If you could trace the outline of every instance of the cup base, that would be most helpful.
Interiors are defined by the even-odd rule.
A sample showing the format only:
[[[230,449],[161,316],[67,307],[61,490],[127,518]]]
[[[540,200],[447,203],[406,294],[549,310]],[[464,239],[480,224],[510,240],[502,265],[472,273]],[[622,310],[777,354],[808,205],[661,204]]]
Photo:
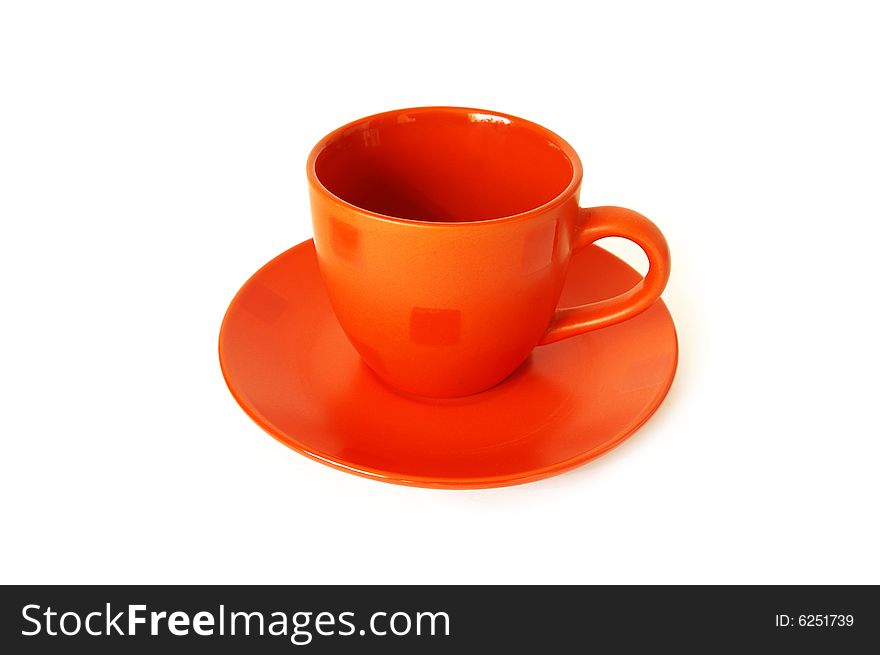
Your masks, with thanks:
[[[531,357],[531,352],[526,358],[514,371],[503,377],[498,381],[491,384],[479,387],[473,391],[464,393],[437,394],[435,395],[406,390],[386,380],[361,357],[361,362],[366,371],[366,375],[371,375],[391,392],[410,399],[416,402],[440,404],[447,403],[453,403],[458,400],[480,395],[498,386],[502,385],[515,376],[519,374],[521,370],[528,368]]]

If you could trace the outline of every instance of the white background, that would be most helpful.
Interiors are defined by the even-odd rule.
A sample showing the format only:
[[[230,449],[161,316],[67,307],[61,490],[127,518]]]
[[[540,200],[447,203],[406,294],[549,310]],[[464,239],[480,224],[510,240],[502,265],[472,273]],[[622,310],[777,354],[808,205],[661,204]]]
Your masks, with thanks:
[[[466,582],[880,583],[878,377],[877,254],[880,231],[880,114],[876,7],[868,2],[649,3],[461,2],[335,2],[9,2],[0,9],[0,430],[1,582],[215,583]],[[584,205],[619,204],[640,210],[662,227],[673,249],[673,276],[664,296],[677,323],[682,348],[679,374],[665,405],[638,434],[612,453],[576,471],[541,482],[502,490],[455,492],[402,488],[349,476],[306,459],[272,440],[245,416],[224,386],[217,359],[217,332],[234,291],[266,260],[311,235],[304,166],[308,150],[323,134],[352,119],[387,109],[430,104],[466,105],[503,111],[539,121],[571,142],[585,162]],[[610,246],[640,265],[640,253],[617,243]]]

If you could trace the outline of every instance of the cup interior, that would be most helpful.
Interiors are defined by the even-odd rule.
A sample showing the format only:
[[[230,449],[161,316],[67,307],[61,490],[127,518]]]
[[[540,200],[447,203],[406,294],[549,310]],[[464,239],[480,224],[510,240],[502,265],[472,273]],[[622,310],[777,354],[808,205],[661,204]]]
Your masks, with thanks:
[[[330,193],[356,207],[394,218],[435,222],[469,222],[495,219],[520,214],[544,205],[566,191],[575,177],[575,156],[569,146],[555,134],[533,123],[505,115],[460,108],[425,108],[382,114],[367,118],[335,131],[320,143],[309,160],[317,180]]]

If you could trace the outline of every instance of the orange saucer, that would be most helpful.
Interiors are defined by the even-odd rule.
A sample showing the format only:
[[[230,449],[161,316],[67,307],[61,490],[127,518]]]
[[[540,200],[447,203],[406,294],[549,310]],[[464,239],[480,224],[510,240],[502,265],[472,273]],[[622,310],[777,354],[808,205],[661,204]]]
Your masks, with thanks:
[[[502,486],[528,482],[566,471],[602,454],[621,443],[652,415],[667,393],[675,373],[678,352],[674,324],[662,300],[642,314],[623,323],[535,349],[524,365],[503,383],[483,393],[463,398],[435,400],[401,396],[384,385],[362,362],[335,320],[318,271],[313,243],[310,239],[279,255],[254,274],[233,299],[221,326],[219,348],[221,368],[232,394],[252,419],[280,442],[326,465],[377,480],[413,486],[466,489]],[[641,276],[626,264],[598,246],[588,246],[573,256],[560,307],[611,297],[631,287]]]

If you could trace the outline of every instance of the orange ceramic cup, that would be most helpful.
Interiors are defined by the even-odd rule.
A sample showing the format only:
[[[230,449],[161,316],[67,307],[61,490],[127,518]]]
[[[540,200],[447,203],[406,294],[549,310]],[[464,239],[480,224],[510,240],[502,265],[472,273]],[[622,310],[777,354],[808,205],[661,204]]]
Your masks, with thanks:
[[[425,107],[386,112],[352,122],[323,138],[309,154],[307,170],[318,264],[338,321],[365,363],[392,388],[420,396],[449,397],[475,394],[501,382],[522,364],[534,347],[623,322],[650,307],[661,296],[671,269],[666,239],[652,222],[632,210],[616,207],[579,208],[578,201],[583,167],[572,147],[556,134],[530,121],[492,111],[451,107]],[[572,252],[606,236],[626,237],[646,252],[651,270],[633,289],[612,299],[576,307],[557,308]]]

